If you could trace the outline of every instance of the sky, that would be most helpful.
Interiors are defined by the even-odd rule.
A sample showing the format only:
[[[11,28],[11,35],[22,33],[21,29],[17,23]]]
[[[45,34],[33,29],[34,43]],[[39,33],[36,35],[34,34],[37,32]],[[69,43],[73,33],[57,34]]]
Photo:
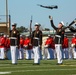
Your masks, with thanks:
[[[76,0],[8,0],[8,14],[12,15],[11,16],[11,23],[17,23],[17,27],[23,26],[27,28],[29,28],[31,17],[32,16],[33,18],[32,27],[34,27],[35,23],[40,23],[43,28],[47,28],[52,29],[48,16],[51,15],[53,17],[54,23],[56,26],[57,26],[60,21],[63,21],[65,25],[66,25],[68,21],[68,24],[72,22],[76,17]],[[0,15],[5,15],[5,11],[6,7],[5,2],[7,0],[0,0]],[[37,6],[37,4],[45,5],[46,6],[57,5],[58,7],[58,9],[48,9]]]

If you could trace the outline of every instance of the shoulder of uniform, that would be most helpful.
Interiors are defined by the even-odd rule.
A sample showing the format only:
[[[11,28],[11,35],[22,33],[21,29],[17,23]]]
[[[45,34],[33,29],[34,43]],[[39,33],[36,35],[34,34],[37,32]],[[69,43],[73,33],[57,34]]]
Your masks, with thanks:
[[[11,34],[12,30],[10,30],[10,32]]]
[[[40,33],[43,33],[41,32],[43,31],[39,30]]]
[[[14,30],[18,33],[20,32],[18,30]]]
[[[34,30],[32,33],[34,33],[36,31]]]

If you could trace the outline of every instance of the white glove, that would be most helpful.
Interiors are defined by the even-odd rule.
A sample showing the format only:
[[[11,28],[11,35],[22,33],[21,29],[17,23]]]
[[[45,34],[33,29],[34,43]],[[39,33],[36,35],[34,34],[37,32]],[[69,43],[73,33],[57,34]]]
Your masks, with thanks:
[[[48,46],[49,45],[45,45],[46,49]]]
[[[30,44],[28,45],[32,46],[32,44]]]
[[[53,20],[53,17],[51,16],[48,17],[50,18],[48,19]]]
[[[71,44],[71,47],[74,47],[75,45],[76,44]]]

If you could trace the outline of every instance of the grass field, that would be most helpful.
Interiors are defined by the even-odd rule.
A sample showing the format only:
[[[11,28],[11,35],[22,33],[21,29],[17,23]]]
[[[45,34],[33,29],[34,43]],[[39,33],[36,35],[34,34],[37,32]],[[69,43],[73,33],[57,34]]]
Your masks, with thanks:
[[[33,65],[33,60],[18,60],[18,64],[16,65],[12,65],[10,60],[0,60],[0,75],[4,75],[2,74],[7,75],[76,75],[76,60],[65,60],[63,61],[63,65],[56,65],[57,61],[58,60],[41,60],[41,64],[39,65]]]

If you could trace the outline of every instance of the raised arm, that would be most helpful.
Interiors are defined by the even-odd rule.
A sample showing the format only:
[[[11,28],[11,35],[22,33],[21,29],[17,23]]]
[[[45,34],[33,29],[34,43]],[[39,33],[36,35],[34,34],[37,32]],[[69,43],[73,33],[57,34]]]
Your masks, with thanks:
[[[76,32],[76,28],[75,28],[72,26],[75,22],[76,24],[76,19],[74,20],[69,24],[69,28],[72,32]]]
[[[64,30],[68,28],[72,31],[75,32],[76,32],[76,29],[72,26],[76,21],[76,19],[72,21],[67,27],[63,27]]]
[[[75,28],[72,26],[69,27],[69,28],[71,32],[76,32],[76,28]]]
[[[58,28],[54,25],[52,16],[49,16],[50,22],[52,27],[56,30]]]
[[[69,25],[69,27],[73,25],[75,22],[76,24],[76,19],[72,21]]]

